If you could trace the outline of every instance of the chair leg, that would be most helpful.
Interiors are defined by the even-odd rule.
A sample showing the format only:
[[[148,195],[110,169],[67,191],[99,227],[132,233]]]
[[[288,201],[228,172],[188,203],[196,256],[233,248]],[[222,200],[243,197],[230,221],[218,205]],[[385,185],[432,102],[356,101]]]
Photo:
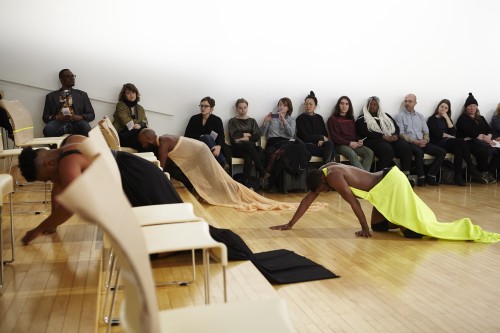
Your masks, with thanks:
[[[113,319],[112,316],[114,304],[113,303],[116,296],[117,289],[119,288],[118,281],[119,283],[119,270],[115,270],[116,266],[116,258],[113,254],[113,256],[110,260],[109,273],[108,278],[106,283],[107,285],[104,301],[103,308],[103,321],[109,325],[114,323],[112,321],[119,322]],[[110,311],[107,314],[109,295],[112,294],[111,299]],[[112,281],[113,272],[115,272],[115,279],[114,284]]]
[[[118,269],[116,274],[115,283],[115,287],[113,291],[113,294],[109,311],[107,318],[107,322],[105,319],[105,321],[107,324],[107,328],[106,332],[108,333],[111,331],[111,327],[114,326],[119,325],[120,321],[116,318],[113,318],[114,306],[115,305],[117,292],[119,285],[120,269]]]
[[[205,304],[210,304],[210,287],[209,282],[210,284],[209,273],[209,262],[210,260],[209,253],[210,252],[205,249],[202,250],[203,254],[203,264],[205,275],[204,281],[205,297]]]
[[[224,266],[222,266],[223,272],[223,286],[224,298],[224,302],[227,303],[227,284],[226,267]]]
[[[3,241],[2,230],[1,226],[2,206],[0,206],[0,292],[3,288],[4,271],[3,252]]]
[[[13,215],[14,214],[13,209],[13,201],[12,203],[13,198],[12,193],[9,194],[10,206],[10,220],[11,246],[11,259],[9,260],[4,260],[3,263],[4,264],[13,262],[15,258],[14,236],[14,232]]]

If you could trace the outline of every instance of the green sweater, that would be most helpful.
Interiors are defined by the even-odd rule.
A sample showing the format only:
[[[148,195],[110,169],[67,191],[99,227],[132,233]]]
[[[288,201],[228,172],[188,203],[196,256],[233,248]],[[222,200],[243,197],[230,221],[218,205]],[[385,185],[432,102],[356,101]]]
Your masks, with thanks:
[[[121,101],[116,104],[116,108],[113,117],[113,125],[116,129],[118,133],[122,131],[127,128],[126,124],[133,120],[134,124],[146,123],[147,125],[147,120],[144,109],[141,105],[137,104],[136,107],[136,112],[137,116],[136,119],[132,119],[132,110],[123,102]]]

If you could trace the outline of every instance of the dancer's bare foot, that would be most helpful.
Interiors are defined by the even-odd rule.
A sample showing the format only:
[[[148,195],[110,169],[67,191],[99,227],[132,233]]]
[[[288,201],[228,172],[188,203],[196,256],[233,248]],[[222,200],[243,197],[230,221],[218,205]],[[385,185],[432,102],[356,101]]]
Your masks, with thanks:
[[[40,230],[38,227],[28,231],[22,239],[22,244],[26,245],[30,244],[33,240],[39,237],[40,235],[45,234],[52,234],[56,232],[56,228],[51,228],[44,230]]]
[[[22,243],[25,245],[27,245],[42,234],[42,231],[38,231],[36,228],[26,232],[26,233],[24,237],[22,239]]]

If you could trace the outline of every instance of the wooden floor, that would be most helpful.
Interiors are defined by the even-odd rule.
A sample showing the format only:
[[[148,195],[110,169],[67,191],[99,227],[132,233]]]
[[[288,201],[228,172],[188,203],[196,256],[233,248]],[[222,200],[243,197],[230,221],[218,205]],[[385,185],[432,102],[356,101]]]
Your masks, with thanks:
[[[250,262],[232,262],[228,271],[229,301],[269,298],[278,296],[286,300],[293,323],[299,332],[500,332],[500,243],[487,245],[458,241],[404,239],[396,233],[375,233],[373,239],[357,239],[353,234],[359,227],[349,207],[335,192],[320,195],[320,200],[330,204],[329,208],[322,211],[307,213],[292,231],[270,231],[269,226],[288,222],[293,212],[285,211],[246,213],[231,209],[195,203],[195,212],[215,226],[232,229],[242,237],[254,252],[285,248],[316,261],[340,276],[340,278],[278,286],[270,285]],[[5,285],[0,301],[0,332],[104,332],[99,309],[103,271],[101,267],[102,234],[93,226],[80,221],[77,217],[60,227],[55,235],[42,236],[29,246],[20,246],[20,239],[25,231],[39,223],[46,215],[16,214],[16,262],[5,266]],[[435,212],[441,222],[468,217],[488,231],[500,232],[500,194],[497,185],[471,184],[464,188],[448,186],[417,188],[416,192]],[[158,287],[159,308],[164,309],[203,304],[202,280],[200,275],[195,284],[184,287]],[[156,280],[181,279],[190,275],[190,254],[180,253],[153,261]],[[220,268],[212,264],[212,303],[223,303]],[[283,201],[298,202],[304,193],[265,195]],[[30,192],[26,195],[16,194],[15,201],[40,198],[43,192]],[[1,228],[6,236],[9,217],[5,205]],[[15,205],[16,211],[37,208],[29,205]],[[362,201],[364,212],[369,215],[372,206]],[[183,189],[180,193],[186,201],[194,199]],[[4,253],[8,255],[8,240],[4,240]],[[118,325],[112,332],[122,331]]]

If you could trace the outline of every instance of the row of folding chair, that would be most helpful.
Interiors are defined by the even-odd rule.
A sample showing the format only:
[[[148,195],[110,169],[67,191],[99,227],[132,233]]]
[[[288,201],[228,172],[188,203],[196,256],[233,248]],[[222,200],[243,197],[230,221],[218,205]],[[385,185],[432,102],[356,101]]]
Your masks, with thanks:
[[[295,332],[290,320],[284,301],[279,299],[200,306],[195,306],[159,312],[158,308],[147,241],[139,220],[130,206],[121,189],[121,183],[105,158],[100,154],[82,174],[56,199],[68,209],[77,213],[84,219],[98,224],[108,236],[119,263],[125,296],[123,301],[120,321],[125,332],[273,332]],[[191,222],[170,224],[168,226],[183,226]],[[104,196],[114,200],[101,200]],[[224,244],[220,244],[220,249],[225,249]],[[227,258],[225,251],[222,256]],[[160,233],[154,233],[160,237]]]

